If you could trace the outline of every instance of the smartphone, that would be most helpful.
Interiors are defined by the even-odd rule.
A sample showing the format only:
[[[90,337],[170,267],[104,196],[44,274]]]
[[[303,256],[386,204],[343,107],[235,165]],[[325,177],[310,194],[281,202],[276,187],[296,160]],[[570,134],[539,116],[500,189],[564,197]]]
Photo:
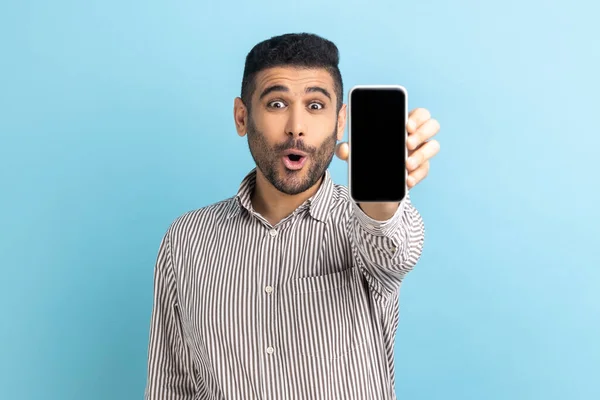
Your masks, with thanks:
[[[349,174],[349,193],[354,202],[399,202],[406,196],[408,175],[406,167],[407,151],[406,141],[407,137],[406,127],[408,115],[407,92],[404,87],[397,85],[358,85],[351,89],[348,97],[349,107],[349,156],[348,160]]]

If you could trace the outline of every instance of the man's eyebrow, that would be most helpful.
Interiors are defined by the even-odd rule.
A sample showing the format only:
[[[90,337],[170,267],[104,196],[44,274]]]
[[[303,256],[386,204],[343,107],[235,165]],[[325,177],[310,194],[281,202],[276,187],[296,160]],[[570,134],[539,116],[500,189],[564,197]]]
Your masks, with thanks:
[[[269,94],[276,91],[289,92],[289,87],[282,85],[274,85],[268,87],[261,92],[259,99],[262,99]],[[317,86],[313,86],[305,89],[305,93],[313,93],[318,92],[323,94],[331,100],[332,99],[330,92],[326,89],[322,87]]]
[[[305,91],[306,93],[310,93],[319,92],[325,95],[329,100],[333,100],[332,99],[331,95],[327,89],[318,86],[314,86],[312,87],[308,87]]]
[[[264,90],[263,91],[260,96],[259,99],[262,99],[269,94],[276,91],[289,92],[289,90],[286,86],[280,85],[274,85],[269,87],[268,87]]]

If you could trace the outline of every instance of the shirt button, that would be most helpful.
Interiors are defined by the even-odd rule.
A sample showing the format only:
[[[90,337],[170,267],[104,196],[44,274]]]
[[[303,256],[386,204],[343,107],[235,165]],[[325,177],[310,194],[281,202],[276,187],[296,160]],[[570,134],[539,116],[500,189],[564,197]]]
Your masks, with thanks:
[[[272,347],[268,347],[266,350],[268,354],[273,354],[274,352],[274,348]]]
[[[368,224],[367,227],[368,229],[373,230],[374,228],[374,226],[370,224]]]
[[[271,229],[273,230],[270,230],[269,234],[273,237],[275,237],[278,233],[279,232],[275,229]]]
[[[273,287],[269,286],[266,286],[264,290],[269,294],[271,294],[273,291]]]
[[[391,247],[392,254],[393,253],[395,253],[397,251],[397,247]]]

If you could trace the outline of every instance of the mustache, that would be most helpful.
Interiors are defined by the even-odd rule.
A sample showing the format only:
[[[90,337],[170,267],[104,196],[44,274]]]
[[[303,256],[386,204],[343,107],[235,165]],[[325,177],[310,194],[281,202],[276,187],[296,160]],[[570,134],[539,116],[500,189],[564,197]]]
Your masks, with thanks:
[[[305,144],[302,140],[290,138],[289,140],[281,144],[275,145],[275,150],[278,152],[282,152],[288,150],[296,150],[304,152],[308,154],[312,154],[312,153],[316,152],[317,148],[313,146],[309,146]]]

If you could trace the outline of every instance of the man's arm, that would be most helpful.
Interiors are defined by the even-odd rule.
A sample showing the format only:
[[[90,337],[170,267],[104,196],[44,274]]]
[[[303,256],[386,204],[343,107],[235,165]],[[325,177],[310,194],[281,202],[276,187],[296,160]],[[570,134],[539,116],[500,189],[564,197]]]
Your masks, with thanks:
[[[353,256],[369,282],[372,289],[380,295],[386,296],[396,292],[403,278],[415,265],[421,255],[424,239],[424,225],[420,215],[411,203],[408,191],[404,200],[399,203],[388,202],[382,203],[364,203],[359,206],[351,200],[352,214],[349,219]],[[407,145],[408,157],[406,165],[408,174],[406,185],[408,189],[412,189],[428,175],[431,159],[440,151],[439,141],[432,139],[439,131],[440,123],[431,117],[429,111],[423,108],[417,108],[410,112],[406,128],[408,134]],[[340,159],[347,161],[349,156],[349,143],[339,143],[336,149],[336,153]],[[344,114],[339,127],[345,122],[345,112]],[[400,184],[398,181],[387,184]]]
[[[413,269],[421,255],[424,241],[424,226],[421,216],[411,203],[409,193],[404,199],[390,218],[383,221],[375,220],[365,213],[358,204],[352,202],[352,214],[350,220],[351,244],[354,258],[369,283],[371,289],[381,296],[386,297],[396,292],[406,274]]]
[[[160,246],[154,273],[154,300],[151,319],[148,355],[147,383],[145,393],[145,400],[193,400],[195,392],[195,386],[192,362],[189,351],[183,341],[180,316],[178,310],[175,276],[173,272],[173,268],[169,238],[168,232],[163,239]]]

